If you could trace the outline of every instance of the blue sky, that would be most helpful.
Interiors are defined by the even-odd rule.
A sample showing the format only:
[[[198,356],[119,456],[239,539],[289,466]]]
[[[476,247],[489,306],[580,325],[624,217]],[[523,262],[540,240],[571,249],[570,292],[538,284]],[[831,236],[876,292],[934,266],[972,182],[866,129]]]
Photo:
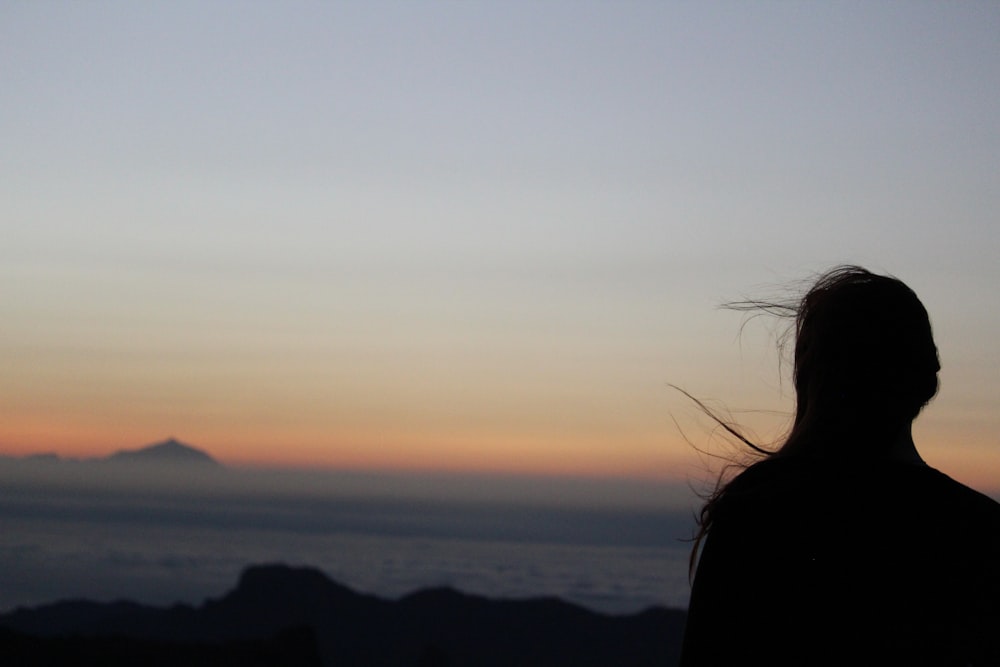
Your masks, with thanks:
[[[1000,154],[1000,10],[994,3],[696,3],[291,2],[7,3],[0,11],[0,137],[0,282],[2,451],[95,454],[176,434],[230,461],[243,463],[657,476],[691,474],[692,456],[669,419],[681,404],[664,386],[670,381],[736,408],[787,409],[766,330],[737,341],[739,318],[714,306],[848,261],[896,274],[914,287],[931,312],[943,359],[942,392],[918,430],[932,463],[980,485],[997,478],[998,317],[996,304]]]

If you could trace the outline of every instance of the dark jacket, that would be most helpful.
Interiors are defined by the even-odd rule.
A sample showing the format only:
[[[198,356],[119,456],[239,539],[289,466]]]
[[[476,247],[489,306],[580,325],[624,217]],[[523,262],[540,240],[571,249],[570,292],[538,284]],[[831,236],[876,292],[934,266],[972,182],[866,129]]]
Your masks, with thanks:
[[[729,485],[718,504],[694,580],[681,665],[685,667],[726,665],[1000,665],[1000,504],[929,467],[891,462],[838,466],[790,456],[770,458],[747,469]]]

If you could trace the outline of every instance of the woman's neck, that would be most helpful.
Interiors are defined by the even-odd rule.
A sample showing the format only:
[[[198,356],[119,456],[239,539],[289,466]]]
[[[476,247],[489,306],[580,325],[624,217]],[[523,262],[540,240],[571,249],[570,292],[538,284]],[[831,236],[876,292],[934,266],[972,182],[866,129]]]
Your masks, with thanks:
[[[905,427],[901,429],[897,437],[891,443],[886,455],[890,460],[917,465],[927,465],[924,461],[917,450],[912,437],[912,423],[907,423]]]

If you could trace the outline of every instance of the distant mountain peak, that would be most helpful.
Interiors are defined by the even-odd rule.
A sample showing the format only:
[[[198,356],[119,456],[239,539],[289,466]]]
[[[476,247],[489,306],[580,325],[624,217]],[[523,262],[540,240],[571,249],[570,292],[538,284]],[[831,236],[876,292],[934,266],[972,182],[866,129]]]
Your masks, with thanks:
[[[165,440],[147,445],[137,451],[150,450],[156,450],[162,452],[175,451],[200,451],[188,444],[182,442],[172,436]]]
[[[221,465],[206,452],[180,441],[173,437],[138,449],[128,450],[120,450],[106,459],[115,462],[142,463],[152,463],[211,465]]]

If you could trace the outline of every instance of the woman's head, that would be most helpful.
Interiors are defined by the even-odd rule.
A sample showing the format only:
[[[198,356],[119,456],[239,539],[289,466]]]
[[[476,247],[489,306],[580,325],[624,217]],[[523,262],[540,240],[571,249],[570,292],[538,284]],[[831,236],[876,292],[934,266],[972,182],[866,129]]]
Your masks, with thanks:
[[[896,278],[874,274],[860,267],[846,266],[834,269],[821,276],[797,305],[795,327],[794,382],[797,404],[792,431],[783,449],[797,449],[808,441],[827,441],[831,438],[850,437],[856,441],[882,437],[912,420],[936,393],[939,362],[927,312],[913,291]]]
[[[796,396],[796,413],[790,433],[778,450],[766,449],[751,442],[735,426],[716,415],[695,398],[695,402],[728,433],[748,445],[759,459],[775,456],[808,456],[824,459],[889,455],[899,436],[937,391],[938,357],[927,312],[913,291],[896,278],[874,274],[858,266],[842,266],[821,274],[801,299],[791,303],[752,300],[728,304],[731,309],[795,318],[794,381]],[[697,558],[698,546],[711,528],[717,507],[726,494],[728,483],[722,475],[699,514],[699,527],[691,557],[692,572]],[[745,467],[749,462],[737,462],[737,467]]]

